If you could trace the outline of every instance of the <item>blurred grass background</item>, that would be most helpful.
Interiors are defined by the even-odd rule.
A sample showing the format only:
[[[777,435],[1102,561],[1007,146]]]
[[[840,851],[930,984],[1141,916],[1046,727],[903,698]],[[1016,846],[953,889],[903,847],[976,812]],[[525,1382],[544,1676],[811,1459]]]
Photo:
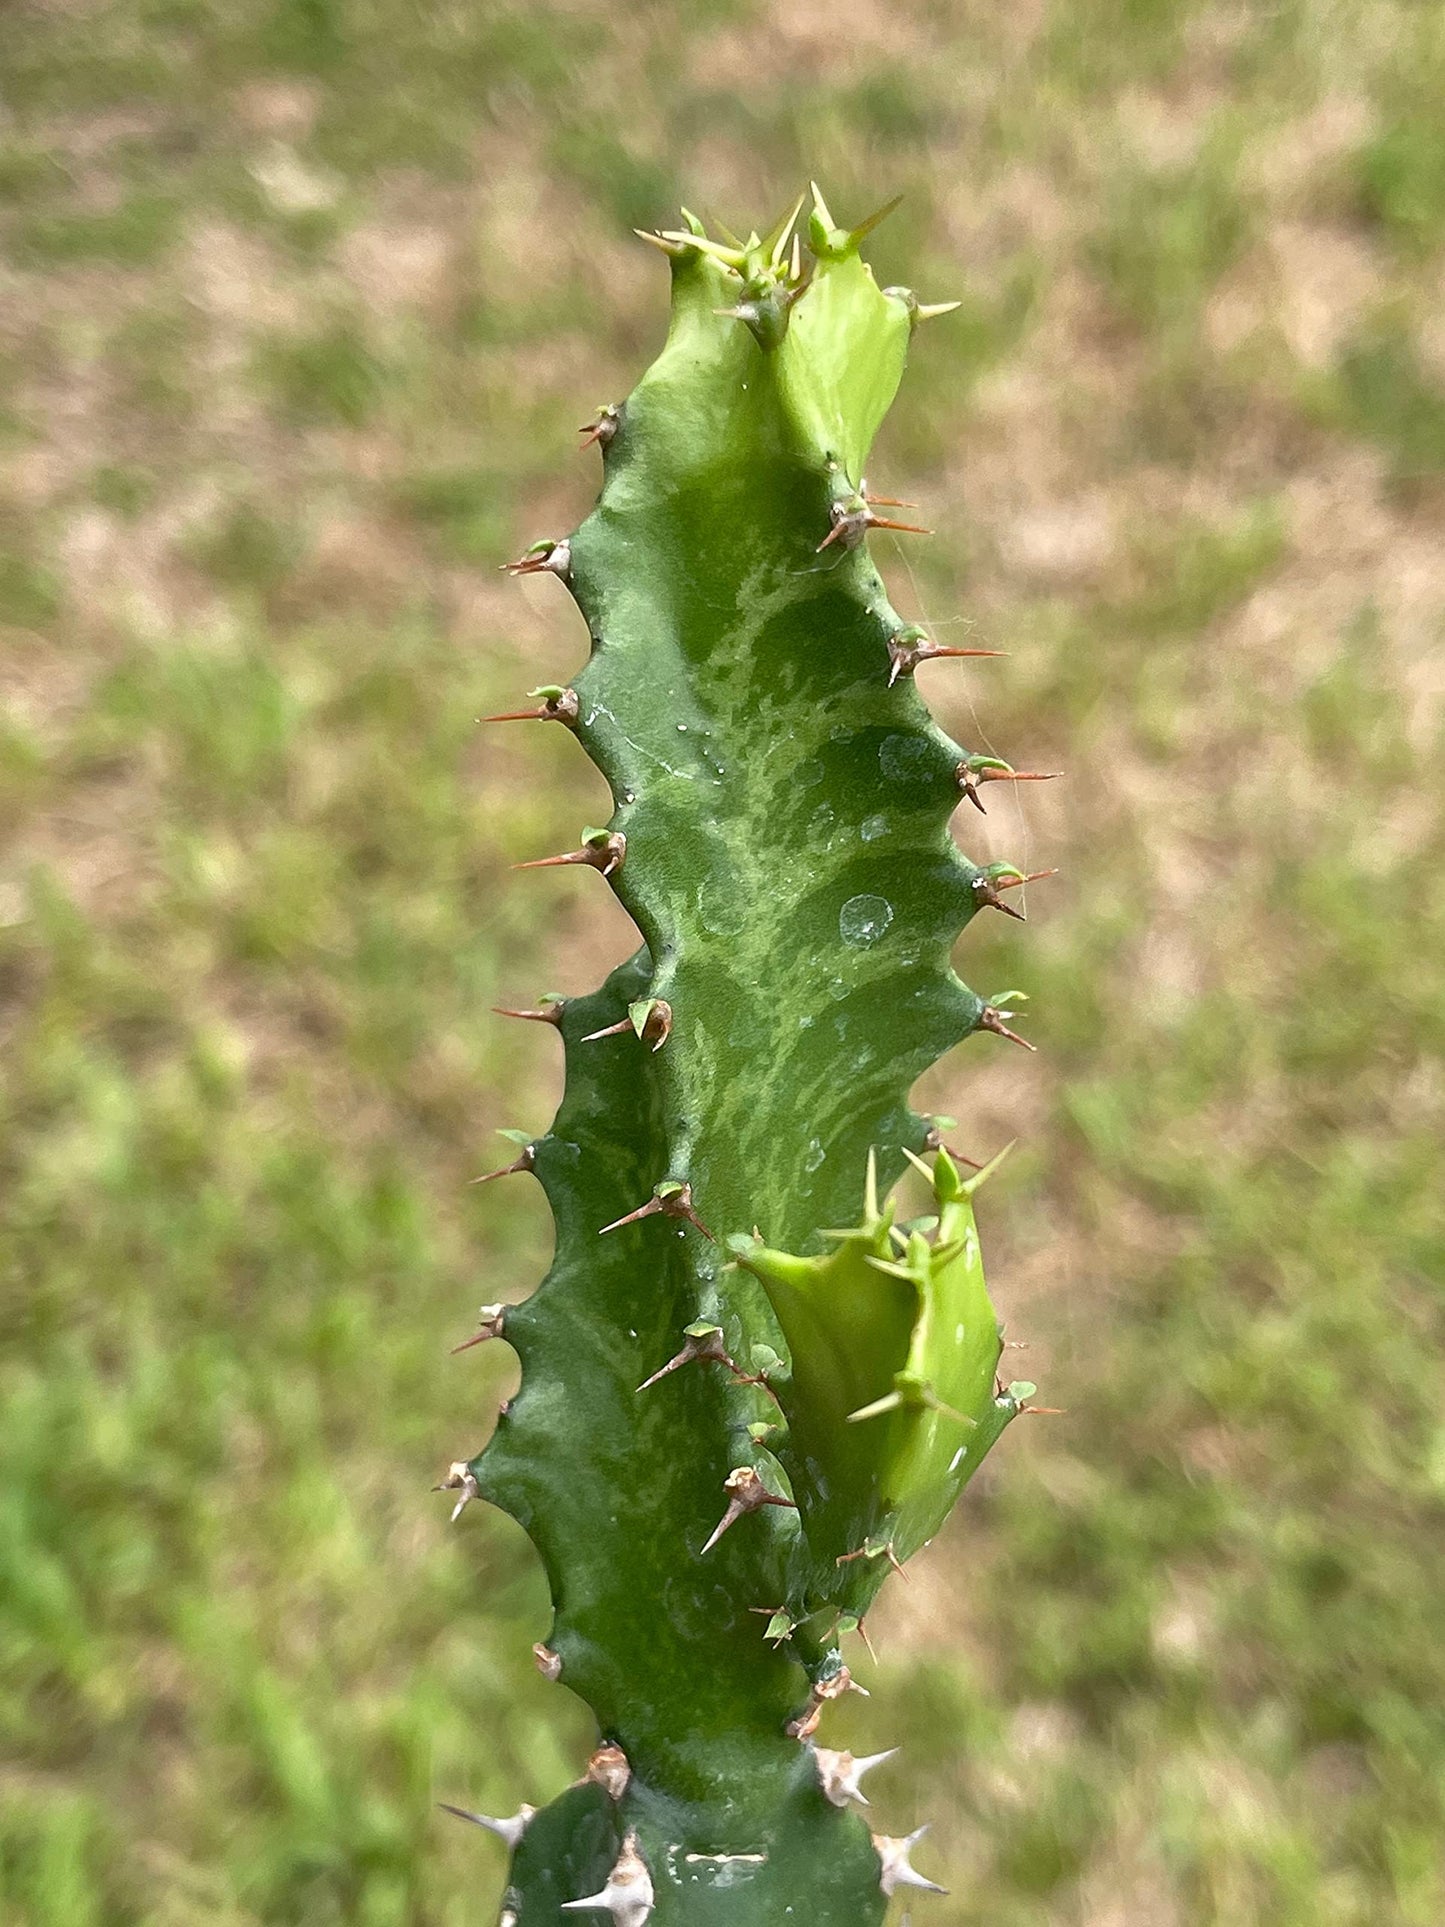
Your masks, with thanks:
[[[1441,1127],[1444,1008],[1445,13],[1401,0],[964,0],[469,4],[400,0],[9,0],[0,13],[0,1216],[0,1919],[43,1927],[466,1927],[491,1919],[501,1849],[435,1816],[438,1796],[503,1812],[564,1785],[589,1739],[586,1713],[532,1668],[547,1603],[521,1533],[475,1507],[452,1533],[430,1480],[483,1437],[508,1367],[485,1351],[448,1359],[482,1299],[524,1294],[545,1266],[549,1228],[533,1186],[467,1187],[509,1124],[544,1125],[559,1086],[554,1040],[487,1005],[589,986],[631,943],[596,878],[510,878],[507,861],[564,845],[605,799],[564,731],[478,731],[474,718],[576,665],[586,639],[555,583],[504,584],[494,565],[585,513],[597,479],[572,430],[631,384],[661,335],[665,271],[627,232],[691,205],[738,225],[771,216],[812,172],[845,220],[905,192],[873,248],[880,276],[965,305],[925,331],[873,469],[944,533],[877,553],[904,612],[1010,656],[925,680],[959,739],[1070,776],[959,822],[969,854],[1060,865],[1023,931],[981,918],[959,958],[977,988],[1024,987],[1039,1057],[978,1039],[926,1083],[975,1154],[1023,1141],[984,1209],[995,1291],[1028,1373],[1069,1416],[1022,1426],[878,1622],[872,1701],[830,1714],[833,1743],[905,1746],[873,1790],[891,1831],[933,1818],[938,1927],[1437,1927],[1445,1917]]]

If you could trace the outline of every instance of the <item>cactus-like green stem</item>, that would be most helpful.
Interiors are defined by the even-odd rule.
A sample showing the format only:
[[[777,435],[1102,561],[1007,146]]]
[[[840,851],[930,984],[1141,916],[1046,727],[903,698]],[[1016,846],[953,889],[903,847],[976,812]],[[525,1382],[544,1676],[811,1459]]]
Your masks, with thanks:
[[[513,1512],[539,1547],[555,1601],[547,1671],[589,1702],[606,1744],[589,1777],[524,1825],[504,1904],[517,1927],[561,1927],[564,1912],[610,1916],[621,1927],[759,1927],[788,1920],[852,1927],[878,1919],[895,1885],[917,1884],[905,1842],[869,1838],[837,1756],[811,1744],[820,1706],[850,1683],[841,1648],[891,1569],[925,1543],[1020,1402],[996,1381],[1000,1339],[983,1280],[971,1193],[946,1152],[925,1169],[936,1195],[930,1216],[902,1228],[879,1196],[938,1135],[907,1103],[917,1075],[973,1030],[1007,1031],[1004,1012],[963,986],[949,961],[960,930],[1023,873],[966,862],[947,831],[960,795],[1012,770],[948,741],[914,691],[911,668],[940,651],[893,613],[865,545],[869,527],[896,525],[864,482],[864,464],[923,309],[904,290],[879,291],[849,234],[815,197],[808,271],[789,221],[765,241],[713,242],[695,221],[655,238],[672,261],[672,322],[664,350],[628,399],[583,431],[602,448],[606,480],[596,509],[566,541],[539,543],[512,568],[560,575],[588,624],[592,654],[568,689],[539,689],[531,716],[564,721],[612,786],[614,817],[550,862],[596,868],[639,927],[644,945],[595,995],[511,1013],[556,1025],[566,1046],[566,1095],[551,1128],[506,1168],[535,1174],[556,1218],[556,1261],[524,1304],[485,1308],[479,1337],[503,1336],[519,1355],[522,1382],[485,1450],[448,1481]]]

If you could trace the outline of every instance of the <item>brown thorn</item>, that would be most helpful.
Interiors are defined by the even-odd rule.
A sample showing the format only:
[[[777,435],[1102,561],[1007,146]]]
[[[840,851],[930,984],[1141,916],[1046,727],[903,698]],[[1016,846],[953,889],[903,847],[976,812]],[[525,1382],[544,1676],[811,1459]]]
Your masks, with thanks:
[[[599,1235],[647,1217],[659,1214],[686,1220],[712,1243],[717,1241],[694,1210],[690,1183],[682,1183],[678,1189],[664,1197],[654,1196],[642,1206],[609,1225],[602,1227]]]
[[[986,1006],[979,1018],[977,1027],[1003,1037],[1034,1053],[1037,1053],[1037,1046],[1031,1043],[1006,1025],[998,1013],[990,1006]]]
[[[527,1009],[495,1006],[491,1008],[493,1013],[528,1021],[541,1022],[560,1028],[562,1019],[563,1003],[559,1000],[535,1009]]]
[[[544,858],[515,863],[510,866],[513,870],[527,870],[545,867],[555,867],[578,864],[594,864],[594,858],[591,850],[578,850],[555,855]]]
[[[924,526],[907,524],[894,519],[877,517],[870,515],[867,522],[868,527],[932,535],[935,531]]]
[[[740,1369],[722,1345],[720,1332],[707,1337],[698,1335],[689,1337],[684,1347],[637,1388],[638,1392],[647,1389],[672,1372],[691,1362],[716,1362],[725,1366],[742,1380]]]
[[[478,1330],[473,1336],[450,1349],[451,1355],[455,1355],[491,1339],[504,1337],[506,1307],[502,1305],[488,1305],[481,1308]]]
[[[856,1629],[864,1644],[873,1663],[877,1666],[878,1660],[877,1654],[867,1632],[864,1620],[860,1616]]]
[[[598,869],[602,875],[609,876],[622,867],[626,852],[626,838],[622,832],[614,832],[586,844],[579,849],[540,859],[536,859],[513,864],[512,869],[519,870],[576,865],[584,865]]]
[[[1015,877],[1002,877],[995,880],[995,887],[1001,890],[1019,887],[1025,884],[1055,876],[1059,873],[1056,867]]]
[[[506,1175],[533,1171],[535,1167],[535,1146],[531,1145],[524,1148],[516,1160],[512,1163],[477,1177],[469,1181],[472,1186],[489,1182]]]
[[[820,553],[837,540],[844,536],[848,526],[846,520],[838,520],[821,543],[817,545],[816,553]]]
[[[632,1212],[600,1228],[599,1235],[603,1235],[622,1227],[660,1213],[662,1208],[660,1200],[654,1197]]]
[[[729,1502],[722,1518],[700,1550],[699,1556],[705,1556],[741,1517],[769,1506],[797,1510],[795,1502],[770,1491],[752,1467],[739,1467],[730,1472],[724,1483],[724,1490],[730,1494]]]
[[[975,773],[978,781],[999,781],[1018,782],[1056,780],[1062,776],[1064,772],[1025,772],[985,769]]]

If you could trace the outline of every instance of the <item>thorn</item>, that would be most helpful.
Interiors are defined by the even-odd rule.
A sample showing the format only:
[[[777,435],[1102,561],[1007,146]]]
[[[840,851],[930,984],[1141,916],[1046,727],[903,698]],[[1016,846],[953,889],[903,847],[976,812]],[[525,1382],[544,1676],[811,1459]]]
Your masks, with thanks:
[[[542,1677],[550,1683],[554,1683],[560,1679],[562,1672],[562,1658],[544,1643],[539,1641],[534,1644],[532,1649],[537,1668]]]
[[[632,1223],[658,1214],[686,1220],[712,1243],[716,1240],[694,1211],[690,1183],[666,1180],[655,1188],[653,1197],[636,1210],[601,1228],[599,1236]]]
[[[797,1510],[795,1502],[769,1491],[756,1471],[750,1467],[739,1467],[730,1472],[724,1482],[724,1490],[730,1494],[728,1505],[721,1520],[700,1550],[700,1556],[705,1556],[739,1518],[768,1506]]]
[[[859,1616],[857,1622],[856,1629],[874,1665],[878,1665],[878,1657],[866,1628],[864,1618]],[[875,1760],[880,1757],[888,1757],[884,1756],[872,1756]]]
[[[911,1865],[910,1854],[913,1847],[929,1830],[925,1824],[904,1838],[873,1835],[872,1842],[881,1862],[880,1885],[885,1897],[891,1897],[899,1887],[909,1887],[945,1895],[948,1890],[918,1873]]]
[[[496,1818],[464,1809],[446,1802],[438,1802],[441,1810],[497,1835],[510,1850],[515,1850],[538,1809],[523,1802],[515,1815],[503,1818]]]
[[[546,1023],[560,1029],[564,1008],[564,1000],[558,996],[545,999],[539,1007],[532,1009],[493,1006],[493,1013],[521,1020]]]
[[[644,999],[631,1003],[625,1018],[585,1036],[579,1041],[592,1041],[632,1031],[640,1040],[649,1044],[654,1053],[666,1042],[672,1028],[673,1016],[671,1005],[664,999]]]
[[[823,1794],[835,1807],[844,1808],[852,1800],[865,1807],[872,1805],[861,1790],[860,1782],[867,1772],[895,1756],[901,1749],[894,1747],[870,1756],[859,1757],[846,1750],[838,1751],[816,1747],[813,1750]]]
[[[455,1523],[469,1502],[480,1496],[478,1483],[467,1462],[453,1462],[445,1479],[433,1487],[433,1491],[459,1491],[461,1496],[457,1500],[450,1516],[450,1523]]]
[[[835,1565],[840,1565],[864,1558],[885,1557],[892,1569],[906,1584],[911,1583],[903,1565],[898,1558],[893,1541],[880,1542],[870,1539],[860,1548],[837,1557]]]
[[[898,502],[896,498],[871,498],[865,480],[856,493],[836,498],[831,502],[829,510],[831,527],[815,552],[820,553],[839,540],[847,549],[854,549],[861,543],[868,529],[876,527],[925,534],[934,533],[929,529],[877,516],[872,508],[875,500],[884,505],[912,505]]]
[[[551,572],[566,580],[571,567],[570,542],[565,538],[557,541],[543,540],[530,546],[520,558],[500,566],[502,570],[515,576]]]
[[[584,835],[584,841],[579,849],[548,857],[512,864],[514,871],[571,865],[587,865],[598,869],[603,876],[611,876],[623,866],[626,853],[626,838],[622,832],[597,831]]]
[[[491,1339],[501,1338],[504,1334],[504,1325],[507,1307],[501,1304],[493,1304],[480,1307],[478,1329],[474,1335],[450,1349],[451,1355],[455,1355]]]
[[[745,1377],[722,1343],[722,1329],[714,1325],[700,1323],[685,1329],[685,1345],[637,1388],[638,1393],[648,1389],[669,1374],[687,1364],[699,1361],[716,1362],[724,1365],[742,1381]]]
[[[920,663],[940,659],[965,659],[1002,657],[1006,651],[938,645],[917,629],[909,629],[889,639],[888,648],[891,665],[888,686],[892,687],[902,675],[912,675]]]
[[[527,1144],[517,1158],[511,1163],[472,1179],[468,1182],[474,1186],[493,1181],[505,1175],[534,1171],[535,1165],[535,1145]]]
[[[546,686],[530,693],[542,696],[544,701],[536,708],[490,714],[478,719],[483,723],[494,723],[517,720],[545,720],[560,721],[570,727],[576,723],[580,710],[580,700],[574,690],[555,686]]]
[[[615,1927],[644,1927],[654,1908],[654,1889],[648,1868],[639,1851],[636,1832],[629,1831],[604,1887],[596,1894],[560,1903],[562,1911],[603,1910],[610,1914]]]
[[[822,1706],[838,1698],[847,1691],[854,1691],[865,1697],[870,1697],[868,1691],[855,1681],[846,1666],[839,1666],[835,1672],[812,1684],[808,1703],[803,1712],[784,1727],[788,1736],[805,1741],[811,1737],[819,1722]]]
[[[978,793],[978,785],[993,781],[1018,782],[1056,780],[1063,772],[1017,772],[1000,759],[975,754],[966,758],[955,767],[955,779],[961,795],[968,799],[981,813],[987,813]]]
[[[899,300],[908,310],[911,329],[915,329],[920,322],[941,316],[959,309],[964,304],[958,300],[940,303],[926,304],[920,302],[912,289],[902,286],[890,286],[883,290],[884,296]]]
[[[615,1743],[605,1742],[596,1749],[589,1760],[583,1776],[575,1785],[594,1784],[600,1786],[614,1802],[620,1802],[626,1793],[631,1780],[631,1767],[625,1752]]]
[[[605,450],[614,438],[620,426],[620,407],[616,405],[605,405],[600,408],[594,421],[579,428],[577,432],[585,437],[579,448],[584,450],[595,443]]]
[[[904,197],[901,193],[881,206],[859,224],[849,231],[848,243],[850,247],[855,246],[872,231],[893,211],[900,205]]]
[[[926,1409],[934,1411],[971,1430],[977,1428],[977,1421],[953,1408],[941,1399],[931,1385],[919,1382],[909,1374],[899,1373],[893,1391],[846,1415],[847,1423],[861,1422],[900,1409],[911,1410]],[[900,1267],[896,1268],[876,1260],[869,1260],[875,1268],[907,1276],[911,1275]]]
[[[971,887],[981,904],[994,908],[1019,921],[1026,921],[1024,913],[1002,899],[1001,892],[1056,875],[1057,869],[1048,869],[1026,874],[1013,865],[1005,863],[994,863],[973,877]]]
[[[985,1030],[1005,1038],[1033,1053],[1037,1053],[1037,1047],[1007,1026],[1004,1020],[1004,1014],[987,1003],[983,1008],[977,1021],[976,1028]]]
[[[659,232],[634,227],[633,233],[643,241],[657,248],[671,260],[679,258],[687,251],[685,244],[672,241]]]
[[[596,1041],[631,1031],[632,1027],[630,1018],[625,1017],[619,1021],[584,1035],[579,1041]]]

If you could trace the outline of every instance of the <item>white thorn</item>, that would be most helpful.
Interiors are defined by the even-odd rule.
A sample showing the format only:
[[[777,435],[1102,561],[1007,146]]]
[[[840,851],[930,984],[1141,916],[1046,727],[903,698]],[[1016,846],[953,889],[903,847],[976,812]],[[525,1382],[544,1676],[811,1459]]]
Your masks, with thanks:
[[[654,1889],[647,1866],[638,1849],[636,1833],[629,1832],[605,1885],[597,1894],[561,1903],[562,1911],[605,1910],[610,1914],[615,1927],[644,1927],[652,1913],[654,1904]]]
[[[851,1752],[814,1747],[821,1787],[826,1798],[837,1807],[845,1807],[850,1799],[865,1807],[871,1804],[861,1790],[860,1782],[868,1771],[892,1758],[900,1750],[894,1747],[870,1756],[855,1757]]]
[[[445,1479],[436,1486],[433,1490],[442,1491],[458,1490],[460,1494],[450,1516],[450,1522],[455,1523],[468,1503],[480,1496],[478,1483],[468,1464],[460,1461],[452,1464]]]
[[[880,1887],[886,1897],[891,1897],[899,1887],[909,1887],[945,1895],[948,1890],[918,1873],[911,1865],[909,1856],[912,1848],[928,1830],[926,1823],[904,1838],[873,1835],[872,1840],[881,1864]]]
[[[444,1802],[443,1810],[480,1827],[498,1836],[510,1850],[515,1850],[538,1809],[524,1802],[513,1816],[497,1818],[469,1811]]]

